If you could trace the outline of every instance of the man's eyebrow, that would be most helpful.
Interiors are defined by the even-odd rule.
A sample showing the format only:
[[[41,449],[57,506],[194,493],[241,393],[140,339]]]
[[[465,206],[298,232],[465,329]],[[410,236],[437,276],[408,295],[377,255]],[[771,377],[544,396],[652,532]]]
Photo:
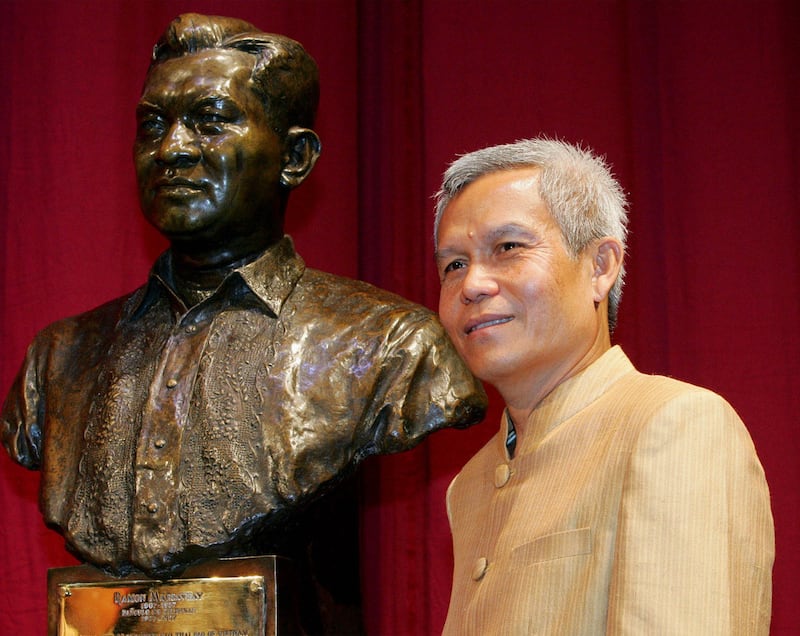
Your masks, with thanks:
[[[507,223],[494,228],[487,233],[487,237],[490,241],[494,241],[510,236],[508,235],[519,236],[530,239],[534,239],[537,235],[527,226],[516,223]]]
[[[458,250],[451,249],[447,248],[437,249],[434,253],[434,258],[437,262],[443,260],[451,258],[454,255],[458,253]]]
[[[539,236],[528,226],[513,222],[501,225],[488,231],[484,238],[491,243],[512,237],[516,237],[530,241],[535,241]],[[455,255],[459,254],[461,250],[445,247],[436,250],[434,254],[435,261],[438,261],[451,258]]]

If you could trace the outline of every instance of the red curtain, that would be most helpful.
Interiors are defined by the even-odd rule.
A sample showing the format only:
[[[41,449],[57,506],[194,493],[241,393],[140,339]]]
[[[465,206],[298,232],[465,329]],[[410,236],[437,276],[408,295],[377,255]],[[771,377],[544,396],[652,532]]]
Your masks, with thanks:
[[[83,311],[138,286],[164,243],[139,217],[131,158],[133,113],[152,44],[170,19],[184,10],[231,15],[302,41],[320,65],[323,92],[318,127],[325,148],[313,176],[292,197],[287,228],[311,266],[370,281],[434,308],[439,292],[431,254],[431,198],[445,165],[458,153],[541,133],[588,144],[608,156],[632,201],[628,280],[616,338],[642,371],[672,375],[719,391],[737,408],[751,432],[771,485],[777,539],[772,634],[800,634],[796,573],[800,568],[800,439],[793,425],[800,403],[800,185],[800,71],[800,5],[792,0],[551,0],[384,0],[209,0],[156,2],[0,0],[0,65],[3,89],[0,158],[0,275],[0,393],[5,394],[34,332],[58,318]],[[495,393],[487,422],[467,432],[441,432],[411,453],[368,461],[364,467],[361,544],[366,619],[371,634],[437,634],[441,628],[448,603],[452,558],[443,495],[451,477],[494,430],[501,405]],[[46,568],[74,563],[59,536],[44,527],[36,507],[38,476],[14,465],[4,454],[0,460],[0,551],[4,557],[0,588],[0,634],[44,634]]]

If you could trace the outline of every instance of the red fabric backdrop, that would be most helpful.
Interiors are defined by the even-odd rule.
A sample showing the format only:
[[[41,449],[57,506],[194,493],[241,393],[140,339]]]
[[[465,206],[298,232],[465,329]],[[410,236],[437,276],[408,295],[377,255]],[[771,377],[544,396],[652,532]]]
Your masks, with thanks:
[[[292,197],[288,228],[310,265],[345,275],[363,278],[435,308],[438,293],[431,252],[431,199],[443,168],[455,154],[540,133],[583,142],[608,155],[632,200],[629,276],[616,337],[641,370],[673,375],[725,394],[749,426],[772,489],[777,541],[772,634],[800,634],[796,573],[800,567],[800,439],[795,428],[800,398],[800,223],[799,219],[800,5],[792,0],[603,1],[309,0],[84,1],[0,0],[0,66],[2,70],[0,198],[0,391],[4,395],[35,331],[58,318],[91,308],[140,284],[164,242],[139,219],[131,158],[134,108],[153,42],[173,15],[188,10],[237,16],[302,41],[320,64],[323,94],[318,127],[325,149],[312,178]],[[441,432],[411,453],[368,462],[363,471],[362,565],[367,622],[371,634],[436,634],[447,610],[452,561],[443,494],[454,473],[494,430],[500,406],[495,395],[489,421],[467,432]],[[4,454],[0,461],[0,552],[4,557],[0,588],[0,634],[44,634],[46,568],[72,564],[59,536],[43,527],[36,505],[38,476],[12,464]]]

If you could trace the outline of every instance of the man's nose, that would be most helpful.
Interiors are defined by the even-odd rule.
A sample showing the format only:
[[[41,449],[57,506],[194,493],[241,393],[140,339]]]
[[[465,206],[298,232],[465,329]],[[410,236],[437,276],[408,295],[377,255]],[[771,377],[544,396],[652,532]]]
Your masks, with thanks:
[[[496,278],[486,266],[476,263],[471,263],[468,267],[462,282],[461,295],[462,302],[465,304],[475,303],[491,297],[497,294],[499,290],[499,285]]]
[[[161,163],[180,166],[187,165],[191,165],[199,159],[200,152],[195,133],[181,121],[176,121],[169,128],[160,145],[157,159]]]

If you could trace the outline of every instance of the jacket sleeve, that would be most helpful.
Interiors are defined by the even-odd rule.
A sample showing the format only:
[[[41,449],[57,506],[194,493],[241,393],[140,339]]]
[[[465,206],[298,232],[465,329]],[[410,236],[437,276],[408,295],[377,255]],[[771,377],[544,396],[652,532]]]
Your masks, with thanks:
[[[767,483],[748,432],[734,410],[718,395],[699,389],[682,394],[660,407],[642,431],[632,451],[622,499],[609,602],[608,634],[653,634],[766,636],[769,632],[771,597],[771,571],[774,558],[774,532]]]

